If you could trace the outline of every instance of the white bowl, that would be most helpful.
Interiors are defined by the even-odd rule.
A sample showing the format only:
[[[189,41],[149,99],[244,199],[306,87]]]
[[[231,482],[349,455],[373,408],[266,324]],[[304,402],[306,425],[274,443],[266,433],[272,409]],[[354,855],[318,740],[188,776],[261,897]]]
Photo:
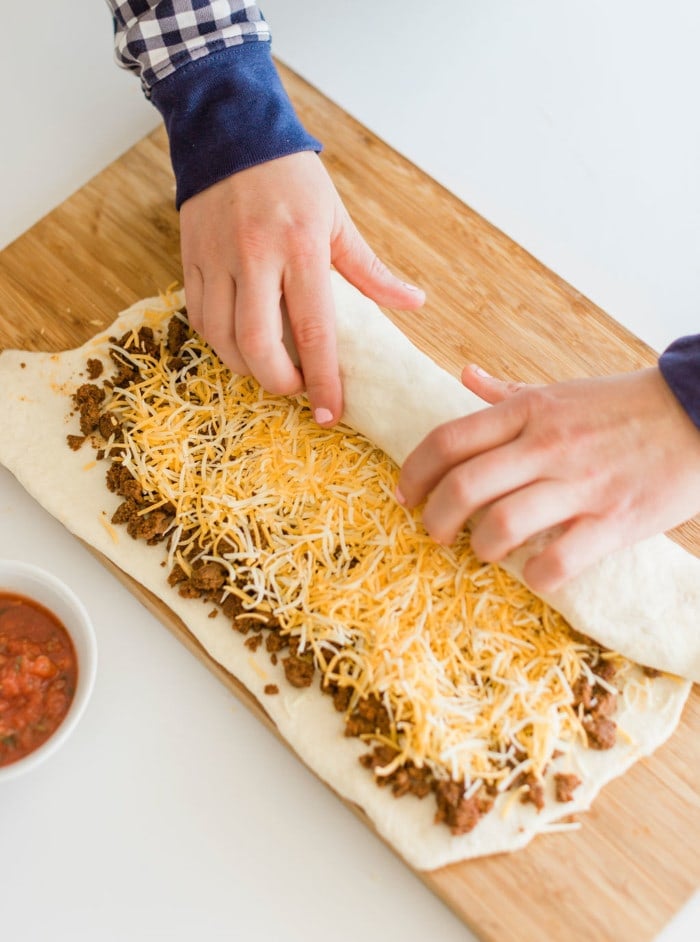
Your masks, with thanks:
[[[28,563],[4,559],[0,559],[0,591],[23,595],[39,603],[55,615],[62,623],[72,639],[78,661],[78,676],[76,690],[66,716],[51,736],[39,747],[21,759],[0,768],[0,783],[15,777],[36,767],[57,750],[72,733],[85,709],[94,685],[97,662],[97,651],[95,635],[89,616],[84,606],[74,592],[54,575]]]

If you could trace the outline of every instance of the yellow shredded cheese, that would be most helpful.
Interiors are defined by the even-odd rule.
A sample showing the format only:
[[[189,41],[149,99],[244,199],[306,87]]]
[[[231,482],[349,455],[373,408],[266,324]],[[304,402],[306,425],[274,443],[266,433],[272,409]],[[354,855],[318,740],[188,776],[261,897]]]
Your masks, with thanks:
[[[228,574],[225,592],[238,596],[246,610],[274,618],[284,631],[299,639],[300,650],[310,649],[329,680],[353,691],[351,705],[372,693],[381,699],[391,720],[390,743],[421,768],[427,764],[437,776],[508,787],[522,770],[541,775],[556,749],[563,752],[586,740],[579,713],[572,708],[572,685],[588,668],[592,647],[572,633],[563,618],[497,566],[482,563],[472,554],[466,532],[451,549],[433,543],[422,526],[419,514],[407,511],[393,498],[397,469],[388,457],[348,427],[325,429],[315,425],[305,399],[269,397],[252,379],[232,375],[203,343],[192,337],[186,342],[187,364],[171,370],[164,343],[158,358],[132,350],[118,353],[139,368],[139,380],[125,389],[115,389],[107,408],[120,422],[124,440],[111,448],[150,497],[150,509],[168,504],[176,508],[167,561],[189,571],[196,556],[223,564]],[[166,316],[158,311],[145,319],[150,326],[161,324]]]
[[[119,536],[117,531],[114,527],[106,517],[103,511],[99,516],[100,522],[110,536],[112,540],[115,544],[119,544]]]

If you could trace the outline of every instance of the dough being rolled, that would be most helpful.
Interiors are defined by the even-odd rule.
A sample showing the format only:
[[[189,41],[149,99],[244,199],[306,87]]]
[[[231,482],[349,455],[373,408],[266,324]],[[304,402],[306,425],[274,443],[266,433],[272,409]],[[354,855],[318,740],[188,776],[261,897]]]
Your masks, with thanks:
[[[537,593],[584,634],[639,663],[700,682],[700,560],[661,534],[608,556],[553,593]],[[401,464],[418,443],[437,425],[485,407],[485,403],[413,345],[371,301],[334,272],[333,281],[337,314],[338,345],[345,398],[345,420]],[[523,567],[532,550],[526,545],[509,556],[502,566],[524,583]]]

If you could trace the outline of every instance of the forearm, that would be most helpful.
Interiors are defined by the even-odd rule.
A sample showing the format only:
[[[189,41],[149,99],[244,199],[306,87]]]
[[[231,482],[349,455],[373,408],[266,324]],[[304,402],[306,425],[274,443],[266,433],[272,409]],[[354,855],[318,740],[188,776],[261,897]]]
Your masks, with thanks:
[[[139,75],[145,92],[163,116],[168,133],[177,187],[176,206],[222,179],[248,167],[305,150],[320,151],[321,145],[302,127],[281,84],[270,53],[270,32],[257,6],[244,4],[241,0],[218,0],[200,7],[192,0],[144,0],[140,3],[108,0],[114,19],[116,60]]]
[[[659,358],[659,367],[666,382],[695,425],[700,429],[700,333],[680,338],[670,345]]]

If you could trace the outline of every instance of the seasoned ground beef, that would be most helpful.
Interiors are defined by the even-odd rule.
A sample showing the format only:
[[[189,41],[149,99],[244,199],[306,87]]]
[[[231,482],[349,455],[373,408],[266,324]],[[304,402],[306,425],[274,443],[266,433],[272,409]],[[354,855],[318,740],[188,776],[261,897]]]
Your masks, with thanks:
[[[399,750],[387,744],[380,744],[371,751],[361,756],[359,760],[363,767],[376,771],[378,768],[387,767],[399,754]]]
[[[283,659],[282,663],[287,681],[293,686],[297,688],[301,688],[308,687],[312,684],[315,668],[312,660],[291,653],[291,655]]]
[[[333,695],[333,704],[336,710],[340,712],[345,712],[349,707],[353,692],[351,686],[347,686],[343,687],[337,687]]]
[[[229,618],[233,620],[238,615],[244,612],[242,600],[236,595],[231,593],[227,595],[222,599],[220,599],[220,603],[223,613]]]
[[[613,661],[609,659],[599,658],[598,660],[591,668],[596,675],[609,683],[612,681],[617,672],[617,668]]]
[[[114,345],[130,353],[144,353],[155,358],[159,358],[160,350],[159,344],[155,341],[153,329],[143,324],[137,332],[132,331],[128,331],[122,335],[119,339],[113,341]],[[111,350],[111,354],[119,355],[118,351]]]
[[[387,767],[399,754],[397,750],[390,746],[384,744],[376,747],[373,751],[360,757],[360,761],[363,766],[375,772],[376,783],[380,786],[389,786],[394,796],[398,798],[410,793],[419,798],[424,798],[433,790],[434,778],[431,771],[426,767],[420,769],[410,760],[388,775],[376,774],[383,768]]]
[[[544,786],[541,780],[536,777],[531,771],[524,776],[522,784],[526,786],[526,789],[521,796],[520,800],[522,804],[529,803],[534,805],[539,813],[545,805],[544,792]]]
[[[186,363],[184,359],[180,357],[170,357],[167,362],[167,369],[174,373],[177,373],[185,367]]]
[[[122,471],[122,465],[116,462],[111,464],[106,473],[106,483],[108,490],[114,493],[118,491],[121,469]]]
[[[114,525],[127,524],[138,513],[139,507],[134,498],[126,498],[117,508],[112,516],[111,521]]]
[[[581,783],[581,779],[574,774],[566,773],[556,773],[554,776],[555,794],[557,802],[568,802],[572,800],[574,791]]]
[[[483,812],[483,804],[475,795],[468,799],[464,798],[464,784],[453,781],[440,781],[435,784],[434,790],[437,806],[437,812],[435,818],[436,823],[444,822],[451,830],[454,835],[460,835],[470,832],[477,824]]]
[[[172,568],[168,576],[168,582],[170,586],[175,586],[187,580],[188,578],[186,573],[179,563],[175,563]]]
[[[113,353],[111,353],[117,367],[117,371],[111,380],[115,388],[125,388],[137,380],[139,375],[138,371],[127,361],[119,357]]]
[[[598,685],[596,685],[593,691],[593,697],[591,704],[590,710],[593,715],[611,717],[616,710],[617,706],[617,698],[615,694],[606,690]]]
[[[101,407],[105,397],[105,391],[93,383],[84,383],[78,388],[73,397],[74,402],[78,410],[80,418],[80,428],[83,435],[88,435],[97,427],[101,412]]]
[[[133,476],[130,471],[119,462],[113,462],[107,472],[106,479],[107,486],[109,490],[123,497],[128,498],[139,504],[145,503],[146,499],[140,484]]]
[[[108,413],[102,413],[98,421],[98,429],[103,438],[108,439],[113,435],[118,439],[118,434],[121,427],[115,416]]]
[[[170,354],[174,357],[178,355],[183,344],[188,339],[189,333],[188,325],[176,317],[172,317],[168,323],[167,336],[167,347]]]
[[[134,539],[143,539],[150,543],[159,542],[167,531],[172,521],[172,516],[163,510],[158,509],[149,513],[143,513],[143,508],[133,497],[129,497],[118,506],[111,519],[114,525],[126,524],[127,532]]]
[[[275,653],[281,651],[289,646],[289,635],[283,635],[278,628],[275,630],[271,630],[266,639],[266,650],[270,653]]]
[[[79,436],[71,434],[67,435],[67,444],[71,450],[75,451],[79,450],[82,445],[86,439],[86,436]]]
[[[275,695],[279,693],[279,689],[277,685],[273,684],[268,684],[264,686],[264,693],[268,695]]]
[[[590,707],[593,691],[592,686],[585,675],[581,675],[576,681],[572,688],[574,697],[573,704],[575,708],[582,704],[585,710]]]
[[[390,783],[394,796],[398,798],[406,794],[411,794],[421,799],[427,796],[432,791],[432,773],[426,768],[419,768],[410,761],[392,773]]]
[[[389,716],[381,700],[374,693],[359,700],[352,713],[346,721],[345,736],[380,735],[389,736],[391,732],[391,725]]]
[[[222,588],[226,580],[227,571],[223,566],[215,562],[206,562],[201,566],[193,570],[190,579],[191,582],[194,587],[207,592],[218,590]]]
[[[135,539],[141,538],[152,544],[159,542],[164,536],[172,522],[172,516],[159,509],[149,513],[132,516],[127,523],[127,531],[130,536]]]
[[[94,358],[89,358],[87,361],[87,373],[90,380],[94,380],[100,377],[104,368],[101,360]]]
[[[616,739],[616,724],[605,716],[593,714],[587,714],[583,719],[582,724],[586,732],[589,747],[596,749],[603,750],[611,748],[615,745]]]

